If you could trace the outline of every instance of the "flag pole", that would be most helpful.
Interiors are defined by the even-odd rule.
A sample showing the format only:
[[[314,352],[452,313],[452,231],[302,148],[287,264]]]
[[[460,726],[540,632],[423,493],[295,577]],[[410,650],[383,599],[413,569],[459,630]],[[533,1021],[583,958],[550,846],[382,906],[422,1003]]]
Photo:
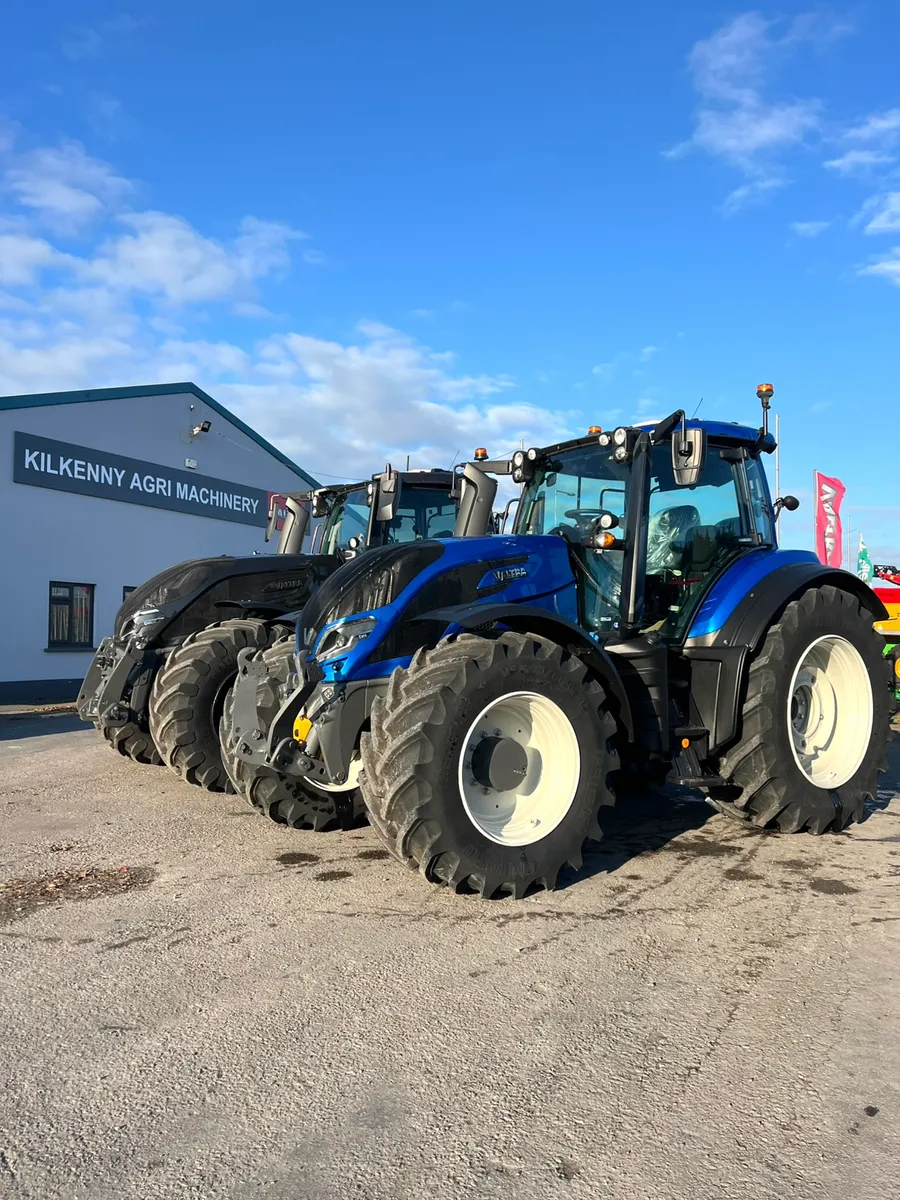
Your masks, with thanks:
[[[776,499],[781,497],[780,472],[780,414],[776,413],[775,420],[775,435],[776,439],[775,460],[775,487]],[[780,521],[781,511],[779,508],[776,518],[776,528]]]

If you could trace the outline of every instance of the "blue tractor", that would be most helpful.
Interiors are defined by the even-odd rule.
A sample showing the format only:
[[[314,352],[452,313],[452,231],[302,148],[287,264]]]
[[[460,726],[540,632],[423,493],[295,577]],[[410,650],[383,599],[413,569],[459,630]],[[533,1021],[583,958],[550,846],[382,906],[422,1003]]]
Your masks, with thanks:
[[[758,827],[820,834],[859,819],[883,769],[893,702],[875,621],[885,614],[874,593],[853,575],[823,566],[812,553],[778,549],[774,516],[798,505],[791,496],[771,501],[761,459],[776,446],[767,426],[771,385],[762,385],[763,428],[686,418],[680,411],[653,425],[623,426],[492,461],[481,451],[462,473],[458,537],[374,549],[332,574],[303,611],[296,648],[282,655],[277,679],[262,661],[243,653],[226,737],[252,783],[248,795],[278,821],[317,829],[364,811],[389,852],[433,882],[486,897],[554,887],[563,866],[580,867],[585,840],[600,837],[602,814],[629,785],[665,779],[702,790],[721,812]],[[508,476],[522,488],[513,534],[481,537],[497,487],[496,476]]]

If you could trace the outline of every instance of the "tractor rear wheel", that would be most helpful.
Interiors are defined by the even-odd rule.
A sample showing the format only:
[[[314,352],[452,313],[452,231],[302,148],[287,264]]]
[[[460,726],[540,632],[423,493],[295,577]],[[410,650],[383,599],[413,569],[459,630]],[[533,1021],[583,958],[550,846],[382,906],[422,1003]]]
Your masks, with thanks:
[[[276,822],[293,828],[322,832],[337,828],[350,828],[362,807],[355,779],[346,791],[319,789],[282,776],[259,775],[234,751],[233,720],[234,696],[230,688],[225,698],[220,727],[220,740],[224,764],[233,787],[256,808]],[[269,670],[257,689],[257,709],[262,730],[270,727],[282,703],[282,687],[292,675],[295,638],[293,634],[279,640],[260,653]]]
[[[710,800],[719,810],[762,828],[821,834],[862,818],[866,801],[876,795],[878,774],[884,771],[892,706],[888,673],[882,654],[882,642],[873,627],[871,615],[853,594],[828,585],[808,590],[788,605],[780,619],[771,626],[750,667],[739,741],[722,756],[717,769],[728,786],[710,791]]]
[[[141,764],[150,765],[162,765],[163,761],[149,731],[141,729],[138,724],[131,722],[118,726],[104,725],[94,721],[95,726],[109,745],[121,755]]]
[[[209,626],[190,635],[168,658],[154,679],[149,708],[150,731],[164,761],[182,780],[214,792],[229,792],[233,790],[223,762],[219,739],[219,723],[225,698],[236,676],[238,652],[248,647],[263,648],[284,632],[284,625],[270,625],[259,619],[239,618]]]
[[[536,886],[552,891],[564,866],[580,869],[585,840],[600,837],[598,810],[615,802],[610,780],[620,765],[615,746],[616,726],[603,689],[579,659],[552,642],[510,631],[493,639],[466,633],[417,652],[409,667],[393,672],[386,694],[373,704],[371,733],[363,733],[361,788],[371,822],[385,845],[401,861],[420,870],[429,881],[489,897],[502,893],[520,898]]]

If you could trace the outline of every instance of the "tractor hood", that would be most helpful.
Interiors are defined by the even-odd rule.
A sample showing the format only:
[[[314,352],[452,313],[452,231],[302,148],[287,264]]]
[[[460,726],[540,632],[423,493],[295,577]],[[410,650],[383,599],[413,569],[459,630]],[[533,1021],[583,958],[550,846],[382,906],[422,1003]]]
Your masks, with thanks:
[[[236,616],[251,603],[262,609],[271,608],[286,612],[305,603],[313,586],[333,570],[337,561],[331,556],[291,555],[270,554],[240,557],[226,556],[189,560],[169,567],[150,578],[127,597],[117,613],[114,629],[116,636],[128,636],[140,626],[152,626],[155,639],[187,608],[194,606],[203,598],[209,598],[203,607],[210,610],[204,623]]]
[[[439,612],[460,605],[505,602],[536,604],[573,620],[578,616],[575,583],[566,541],[556,536],[505,536],[501,535],[408,543],[371,551],[342,567],[321,587],[303,613],[299,647],[321,662],[327,674],[349,678],[389,674],[399,660],[412,654],[418,647],[441,637],[449,625]],[[361,618],[367,626],[356,642],[342,636],[351,620],[358,625]]]

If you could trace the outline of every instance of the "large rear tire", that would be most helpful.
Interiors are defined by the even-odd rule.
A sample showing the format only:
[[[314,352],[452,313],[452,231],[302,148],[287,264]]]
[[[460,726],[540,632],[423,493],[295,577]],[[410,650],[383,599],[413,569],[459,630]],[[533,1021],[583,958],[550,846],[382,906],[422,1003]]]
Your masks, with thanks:
[[[616,725],[604,691],[578,658],[546,640],[511,632],[492,639],[465,633],[416,654],[408,668],[394,671],[386,694],[373,704],[371,733],[363,733],[361,788],[371,822],[390,853],[434,882],[489,897],[505,893],[520,899],[535,886],[552,890],[563,867],[581,868],[584,841],[601,837],[598,810],[615,802],[611,779],[620,765],[615,746]]]
[[[882,655],[882,641],[873,629],[872,616],[852,594],[829,585],[809,590],[788,605],[780,619],[770,628],[750,667],[739,741],[722,755],[717,769],[728,786],[710,791],[710,800],[719,810],[759,827],[790,833],[805,830],[815,834],[838,830],[862,817],[866,801],[876,796],[878,775],[884,770],[892,707],[889,673]]]
[[[225,699],[236,675],[238,653],[249,646],[262,650],[285,631],[282,625],[270,625],[259,619],[240,618],[209,626],[190,635],[168,658],[154,680],[149,707],[150,731],[165,763],[184,781],[214,792],[233,791],[222,757],[219,736],[219,723]]]
[[[223,761],[233,788],[259,811],[277,823],[293,828],[318,832],[349,828],[354,822],[360,808],[358,789],[354,786],[348,791],[319,790],[281,776],[259,776],[234,750],[233,725],[234,693],[230,688],[225,698],[220,726],[220,739]],[[261,729],[269,729],[282,703],[282,689],[292,676],[295,637],[291,635],[276,642],[260,653],[268,669],[257,690],[257,709]]]

